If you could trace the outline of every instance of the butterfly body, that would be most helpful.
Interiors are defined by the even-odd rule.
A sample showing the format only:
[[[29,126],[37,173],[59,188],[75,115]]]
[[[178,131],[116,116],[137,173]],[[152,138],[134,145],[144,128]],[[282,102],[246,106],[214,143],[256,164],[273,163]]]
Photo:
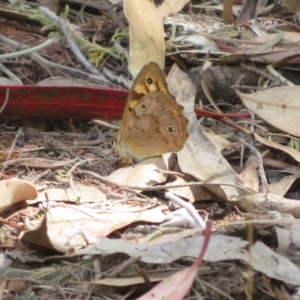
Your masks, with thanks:
[[[183,145],[188,136],[187,129],[188,120],[183,115],[182,107],[176,103],[169,91],[162,71],[156,63],[152,62],[143,67],[143,68],[135,80],[128,97],[122,121],[115,146],[121,156],[131,159],[136,158],[143,158],[155,156],[170,152],[176,152],[182,149]]]

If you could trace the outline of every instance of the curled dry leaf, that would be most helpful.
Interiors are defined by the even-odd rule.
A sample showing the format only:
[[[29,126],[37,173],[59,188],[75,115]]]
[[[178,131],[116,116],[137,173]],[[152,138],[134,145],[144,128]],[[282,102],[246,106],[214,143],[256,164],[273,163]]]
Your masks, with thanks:
[[[173,165],[171,161],[175,157],[170,157],[170,153],[167,153],[162,156],[154,157],[147,159],[138,163],[133,166],[118,169],[108,176],[106,178],[112,182],[122,185],[126,185],[132,187],[138,186],[139,187],[146,187],[161,183],[166,180],[167,175],[157,171],[158,169],[163,170],[169,170],[169,165]]]
[[[185,116],[189,119],[189,136],[183,149],[176,154],[178,154],[179,166],[184,173],[190,174],[201,180],[211,183],[215,183],[211,191],[223,199],[234,200],[241,196],[250,193],[243,188],[243,182],[210,140],[203,132],[194,112],[194,103],[196,91],[187,74],[181,71],[178,66],[174,65],[168,77],[168,84],[172,94],[176,97],[176,101],[184,107]],[[223,184],[225,183],[229,183],[229,185]],[[204,186],[209,189],[209,186]]]
[[[26,231],[27,232],[23,232],[19,235],[19,239],[23,242],[27,242],[50,249],[56,249],[51,242],[47,233],[48,229],[47,224],[47,214],[45,213],[42,220],[38,226],[32,230]]]
[[[236,90],[237,95],[241,98],[245,106],[263,119],[272,125],[290,134],[300,137],[300,117],[299,119],[300,111],[300,104],[298,99],[300,91],[300,86],[286,86],[284,87],[278,87],[272,88],[262,91],[258,91],[254,93],[250,94],[246,94]]]
[[[109,207],[105,206],[96,210],[87,208],[83,206],[77,206],[77,210],[62,206],[52,207],[48,208],[52,219],[49,219],[45,216],[42,222],[36,227],[24,232],[20,236],[21,240],[50,249],[55,249],[63,253],[70,251],[70,249],[78,249],[94,243],[99,236],[106,236],[116,230],[138,221],[152,222],[159,223],[163,221],[164,217],[162,209],[166,207],[161,206],[148,209],[148,206],[142,204],[138,207],[131,207],[129,205],[120,205],[116,204]]]
[[[6,180],[0,181],[0,212],[17,203],[22,201],[35,199],[38,195],[36,189],[33,185],[26,181],[17,179],[12,179],[14,180]]]
[[[284,177],[280,180],[274,183],[270,184],[269,183],[268,190],[271,194],[272,193],[282,196],[284,196],[288,191],[294,183],[299,177],[300,176],[300,172],[298,171],[297,173],[292,175],[288,175]]]

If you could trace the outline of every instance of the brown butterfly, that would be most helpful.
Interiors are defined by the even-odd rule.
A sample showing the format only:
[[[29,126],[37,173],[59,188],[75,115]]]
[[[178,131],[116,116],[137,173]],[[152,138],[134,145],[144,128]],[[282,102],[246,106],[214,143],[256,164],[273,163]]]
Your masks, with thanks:
[[[182,107],[176,103],[174,98],[169,92],[163,72],[156,62],[151,62],[144,66],[134,81],[127,100],[121,124],[115,144],[115,146],[121,156],[131,159],[136,158],[143,158],[157,156],[169,152],[176,152],[182,149],[185,142],[188,136],[187,128],[188,122],[183,113]]]

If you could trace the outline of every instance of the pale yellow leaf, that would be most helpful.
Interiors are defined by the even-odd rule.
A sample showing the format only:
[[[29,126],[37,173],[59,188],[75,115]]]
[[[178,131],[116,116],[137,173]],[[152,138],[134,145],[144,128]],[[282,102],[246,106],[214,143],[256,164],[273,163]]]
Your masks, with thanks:
[[[152,61],[157,63],[164,70],[165,51],[164,30],[162,17],[152,1],[146,0],[124,0],[124,11],[129,23],[130,35],[130,59],[129,70],[133,77],[136,77],[144,65]]]

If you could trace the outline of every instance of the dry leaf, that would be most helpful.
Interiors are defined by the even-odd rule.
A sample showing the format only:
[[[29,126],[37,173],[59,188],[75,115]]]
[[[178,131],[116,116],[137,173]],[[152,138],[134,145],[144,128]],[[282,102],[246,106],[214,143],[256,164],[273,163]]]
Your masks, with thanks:
[[[184,184],[187,183],[185,179],[180,177],[176,176],[176,178],[173,182],[172,180],[172,185],[181,185],[184,187],[180,187],[169,189],[166,190],[170,191],[176,195],[184,198],[189,200],[190,203],[192,203],[195,201],[194,194],[195,190],[194,192],[191,191],[191,187],[187,186],[185,188]],[[197,188],[199,188],[198,186]]]
[[[280,224],[280,226],[274,226],[277,236],[278,242],[278,246],[277,250],[278,254],[282,255],[289,259],[293,261],[299,265],[300,255],[299,246],[300,248],[300,224],[291,224],[285,223],[287,224]],[[274,211],[275,212],[270,212],[274,219],[286,219],[295,220],[294,216],[287,214],[282,214],[278,212]]]
[[[300,218],[300,201],[298,200],[288,199],[278,195],[271,193],[256,193],[258,194],[253,194],[245,196],[235,202],[239,207],[243,207],[243,209],[247,209],[253,212],[253,207],[258,208],[267,207],[276,208],[276,210],[282,213],[288,213],[292,214],[296,218]]]
[[[203,132],[194,112],[194,101],[196,91],[187,74],[181,71],[178,66],[174,65],[168,77],[167,81],[172,94],[176,97],[176,101],[184,107],[185,116],[189,119],[189,136],[183,149],[177,153],[180,167],[183,172],[194,176],[200,180],[207,181],[210,183],[215,183],[212,192],[223,199],[234,200],[241,196],[241,195],[250,193],[243,189],[243,182],[216,148]],[[227,185],[223,183],[229,183],[232,185]],[[242,188],[235,188],[240,185]],[[216,186],[219,181],[220,186]]]
[[[240,177],[243,181],[246,187],[250,188],[251,189],[256,192],[259,192],[259,177],[257,168],[259,164],[259,161],[257,156],[252,154],[253,155],[250,155],[245,163],[245,168],[239,175]]]
[[[214,133],[211,133],[205,132],[206,137],[207,136],[217,149],[217,150],[221,152],[223,150],[231,146],[232,144],[231,142],[221,136]]]
[[[35,186],[26,181],[17,179],[12,179],[14,180],[6,180],[0,181],[0,212],[17,203],[22,201],[35,199],[38,195]]]
[[[197,257],[202,246],[204,237],[197,235],[173,241],[168,241],[163,244],[154,244],[131,242],[120,239],[99,238],[94,245],[81,249],[76,250],[72,255],[84,255],[103,254],[107,255],[115,253],[125,253],[130,256],[141,256],[141,261],[149,263],[158,263],[160,264],[172,262],[182,257]],[[249,261],[249,255],[245,248],[248,242],[235,237],[222,235],[216,235],[211,237],[208,249],[203,260],[213,262],[222,260],[241,259],[245,261]]]
[[[272,193],[282,196],[284,196],[288,191],[291,187],[294,182],[296,181],[300,174],[299,170],[297,173],[292,175],[288,175],[283,178],[275,183],[269,184],[268,189],[269,192]]]
[[[46,197],[44,196],[46,192],[49,200],[50,201],[58,201],[58,200],[70,202],[75,202],[80,201],[80,203],[88,203],[86,202],[100,203],[107,200],[106,195],[101,189],[97,187],[84,184],[74,181],[72,187],[62,188],[51,188],[44,190],[41,193],[40,191],[37,199],[33,201],[28,201],[29,205],[35,203],[39,201],[45,201]]]
[[[99,236],[106,236],[116,230],[140,221],[158,223],[162,222],[165,216],[162,211],[166,206],[160,206],[148,209],[146,201],[143,205],[128,208],[125,201],[123,206],[117,203],[115,205],[99,207],[99,209],[89,209],[83,206],[77,206],[76,209],[68,206],[58,206],[48,208],[49,213],[37,227],[21,234],[20,239],[46,248],[55,249],[63,253],[68,252],[71,248],[76,249],[84,247],[94,243]]]
[[[89,284],[106,285],[116,287],[121,287],[135,285],[140,284],[144,284],[145,280],[140,276],[132,276],[134,277],[129,277],[105,278],[97,280],[97,279],[92,281],[86,282],[81,282],[81,284],[85,284],[91,285]],[[159,271],[156,273],[152,272],[147,274],[147,276],[150,282],[155,282],[160,281],[166,278],[167,278],[175,273],[175,271],[169,271],[163,272]]]
[[[209,224],[206,228],[205,235],[205,239],[201,250],[197,258],[194,263],[190,267],[182,269],[169,277],[165,279],[145,294],[137,299],[142,300],[150,300],[154,299],[169,300],[182,300],[186,294],[187,294],[191,287],[197,274],[198,269],[201,264],[204,255],[207,250],[210,238],[211,230],[211,225]]]
[[[288,259],[278,254],[273,251],[268,247],[261,242],[258,241],[250,250],[250,256],[251,254],[250,262],[254,269],[261,272],[265,274],[269,277],[285,282],[288,284],[292,284],[299,285],[300,283],[300,269]]]
[[[163,170],[168,170],[170,164],[169,158],[173,160],[170,153],[167,153],[162,156],[155,157],[149,158],[134,165],[123,168],[118,169],[111,174],[107,177],[106,177],[109,181],[117,183],[121,185],[125,185],[133,187],[146,187],[161,183],[166,180],[167,175],[157,171],[158,169]]]
[[[63,161],[52,160],[43,158],[23,158],[19,159],[20,164],[26,166],[36,168],[53,168],[62,167],[69,164],[73,163],[78,160],[77,159],[77,158],[69,160]]]
[[[288,154],[294,158],[297,162],[300,162],[300,152],[292,148],[285,146],[282,145],[272,141],[267,140],[256,133],[254,133],[254,137],[260,142],[265,145],[282,151]]]
[[[130,37],[130,60],[129,69],[131,74],[135,78],[142,68],[143,66],[152,61],[157,63],[164,70],[165,52],[165,48],[164,33],[163,20],[161,15],[158,11],[153,2],[148,0],[124,0],[124,11],[129,23]]]
[[[246,94],[236,90],[237,95],[240,97],[246,107],[253,112],[272,125],[284,131],[296,136],[300,137],[300,117],[299,119],[300,111],[300,104],[298,99],[300,92],[300,86],[286,86],[284,87],[278,87],[272,88],[262,91],[258,91],[254,93],[250,94]]]

